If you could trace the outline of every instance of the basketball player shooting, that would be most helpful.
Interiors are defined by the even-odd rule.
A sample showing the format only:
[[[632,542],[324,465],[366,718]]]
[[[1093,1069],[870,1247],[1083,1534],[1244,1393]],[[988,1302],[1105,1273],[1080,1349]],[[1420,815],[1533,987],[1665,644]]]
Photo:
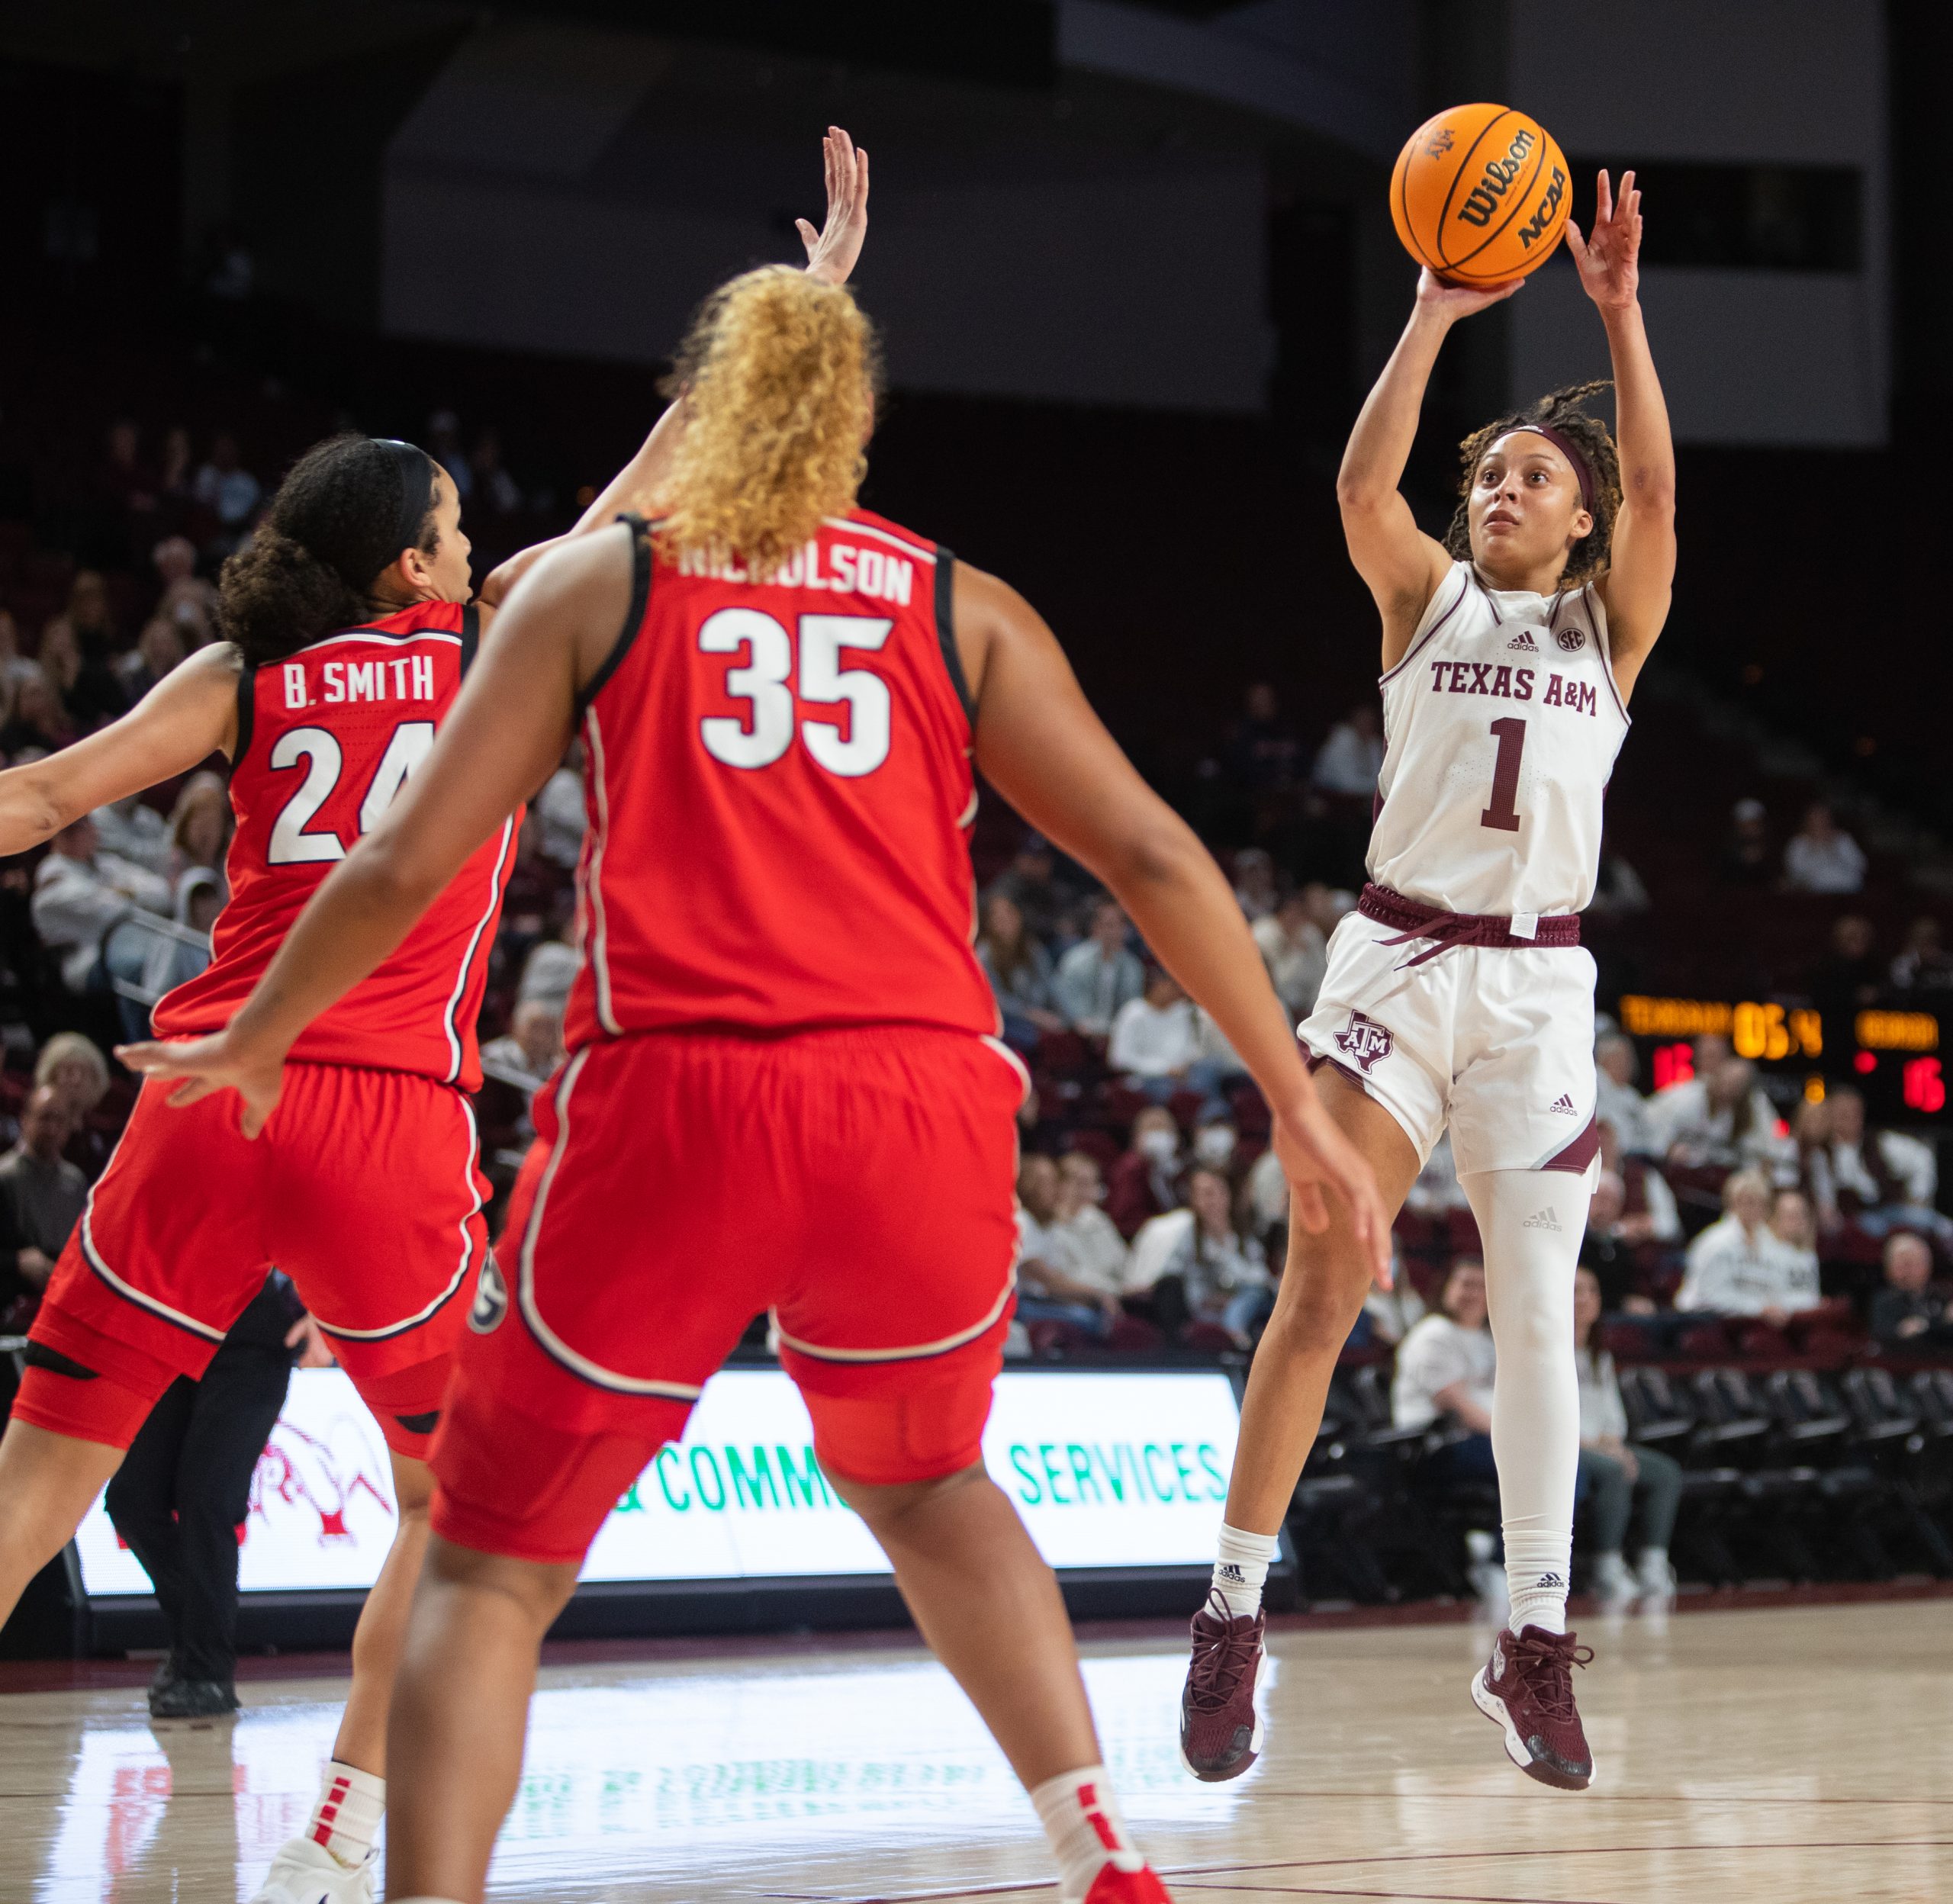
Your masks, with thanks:
[[[1234,895],[1198,838],[1144,783],[1092,714],[1050,630],[1012,589],[855,505],[875,405],[874,336],[847,290],[778,269],[737,278],[708,302],[679,356],[685,412],[659,522],[630,520],[545,556],[514,590],[426,765],[314,899],[253,999],[217,1037],[128,1054],[144,1070],[186,1077],[185,1102],[236,1087],[246,1131],[265,1127],[302,1028],[383,957],[487,833],[543,782],[580,730],[592,828],[579,880],[585,954],[565,1024],[569,1057],[534,1109],[545,1159],[511,1200],[505,1289],[487,1278],[434,1446],[434,1529],[392,1719],[389,1897],[475,1902],[518,1777],[539,1644],[613,1505],[668,1440],[755,1313],[771,1309],[824,1471],[883,1545],[919,1626],[987,1722],[1046,1827],[1067,1904],[1154,1904],[1166,1895],[1129,1838],[1103,1764],[1056,1581],[982,1459],[981,1439],[1012,1308],[1016,1112],[1025,1085],[973,950],[974,764],[1029,821],[1099,874],[1239,1053],[1268,1098],[1300,1228],[1335,1221],[1365,1280],[1387,1269],[1388,1228],[1370,1169],[1325,1115]]]
[[[1421,532],[1399,490],[1430,372],[1451,326],[1521,288],[1452,287],[1424,270],[1409,324],[1359,416],[1339,473],[1338,497],[1350,555],[1379,607],[1386,751],[1361,903],[1335,929],[1318,1005],[1300,1029],[1330,1117],[1373,1166],[1392,1216],[1446,1126],[1480,1233],[1498,1367],[1491,1430],[1501,1497],[1511,1621],[1472,1689],[1517,1765],[1549,1785],[1584,1789],[1594,1775],[1570,1674],[1588,1656],[1564,1629],[1579,1433],[1572,1313],[1575,1267],[1596,1156],[1593,959],[1579,947],[1579,918],[1597,879],[1604,793],[1629,723],[1626,703],[1668,613],[1675,560],[1673,453],[1668,422],[1637,302],[1641,197],[1629,172],[1616,198],[1603,171],[1591,236],[1567,227],[1582,287],[1599,310],[1611,349],[1620,445],[1581,407],[1600,385],[1559,391],[1466,439],[1460,504],[1442,544]],[[1260,1748],[1253,1690],[1263,1648],[1260,1590],[1342,1347],[1369,1284],[1369,1255],[1335,1212],[1327,1230],[1296,1228],[1276,1310],[1253,1363],[1208,1609],[1196,1617],[1180,1725],[1183,1758],[1203,1780],[1237,1777]]]

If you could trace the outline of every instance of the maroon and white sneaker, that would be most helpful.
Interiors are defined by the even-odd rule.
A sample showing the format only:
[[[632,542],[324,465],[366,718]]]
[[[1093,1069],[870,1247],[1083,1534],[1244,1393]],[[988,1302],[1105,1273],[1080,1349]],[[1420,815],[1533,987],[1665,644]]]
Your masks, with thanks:
[[[1263,1742],[1263,1722],[1255,1706],[1255,1689],[1263,1652],[1265,1613],[1259,1612],[1252,1618],[1234,1618],[1224,1594],[1211,1590],[1208,1604],[1191,1620],[1192,1658],[1182,1700],[1179,1737],[1182,1763],[1196,1779],[1215,1783],[1238,1777],[1253,1764]]]
[[[1171,1895],[1149,1865],[1134,1870],[1126,1870],[1108,1861],[1102,1869],[1087,1893],[1083,1904],[1173,1904]]]
[[[1587,1665],[1594,1656],[1592,1648],[1578,1646],[1573,1633],[1556,1634],[1530,1624],[1518,1634],[1501,1631],[1488,1664],[1472,1680],[1472,1696],[1479,1709],[1502,1727],[1507,1755],[1530,1777],[1560,1790],[1584,1790],[1592,1781],[1594,1768],[1574,1699],[1570,1669]]]

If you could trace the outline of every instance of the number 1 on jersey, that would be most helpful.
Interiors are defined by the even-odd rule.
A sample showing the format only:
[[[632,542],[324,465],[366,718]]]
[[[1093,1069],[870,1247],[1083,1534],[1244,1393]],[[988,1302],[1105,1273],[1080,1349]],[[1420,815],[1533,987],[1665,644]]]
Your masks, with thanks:
[[[1520,718],[1507,716],[1491,722],[1490,730],[1498,744],[1491,804],[1481,812],[1482,825],[1503,831],[1519,831],[1521,820],[1515,804],[1526,735],[1526,722]]]

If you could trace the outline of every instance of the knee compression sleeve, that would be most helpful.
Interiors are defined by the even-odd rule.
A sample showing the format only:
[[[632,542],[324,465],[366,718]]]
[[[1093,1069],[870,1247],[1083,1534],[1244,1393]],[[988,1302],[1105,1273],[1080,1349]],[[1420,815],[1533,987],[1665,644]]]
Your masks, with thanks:
[[[1587,1179],[1562,1172],[1504,1171],[1472,1174],[1461,1180],[1478,1222],[1483,1243],[1490,1320],[1498,1354],[1491,1439],[1499,1476],[1514,1630],[1529,1623],[1563,1630],[1579,1445],[1579,1403],[1573,1330],[1573,1282],[1591,1186]]]

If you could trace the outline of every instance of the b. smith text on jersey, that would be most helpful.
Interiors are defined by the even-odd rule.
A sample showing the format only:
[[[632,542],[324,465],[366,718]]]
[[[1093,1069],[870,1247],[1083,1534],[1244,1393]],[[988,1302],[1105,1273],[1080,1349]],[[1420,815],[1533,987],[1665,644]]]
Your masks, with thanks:
[[[1536,671],[1527,667],[1513,667],[1508,664],[1437,660],[1430,663],[1433,693],[1471,694],[1526,702],[1533,700]],[[1591,716],[1597,714],[1597,689],[1591,683],[1565,680],[1557,671],[1549,673],[1546,690],[1540,698],[1542,706],[1562,706]]]
[[[435,673],[433,658],[424,654],[359,661],[330,661],[317,664],[318,690],[315,695],[308,683],[307,665],[298,662],[285,663],[283,669],[286,709],[300,709],[320,702],[329,704],[389,700],[431,702],[436,698]]]

